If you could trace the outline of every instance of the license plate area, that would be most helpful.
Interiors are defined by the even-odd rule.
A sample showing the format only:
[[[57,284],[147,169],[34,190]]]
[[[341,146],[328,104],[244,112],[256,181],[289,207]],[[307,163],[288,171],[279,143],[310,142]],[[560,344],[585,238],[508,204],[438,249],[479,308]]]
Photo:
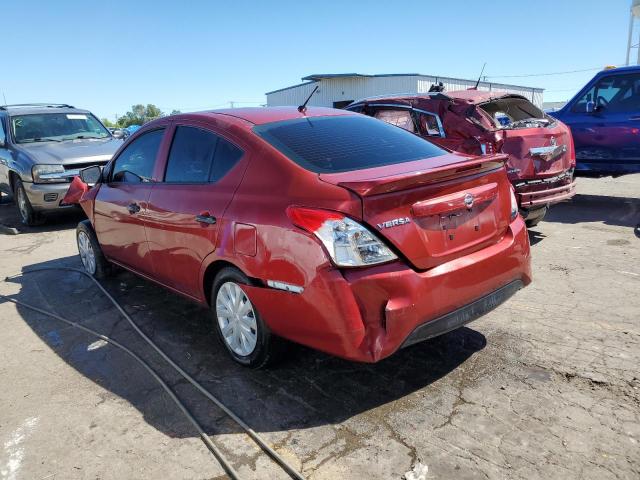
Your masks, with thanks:
[[[498,229],[498,217],[499,211],[495,207],[493,199],[476,204],[470,209],[465,208],[453,210],[447,212],[420,218],[415,218],[414,221],[421,230],[425,247],[431,256],[437,258],[445,257],[452,254],[458,254],[467,249],[472,250],[478,245],[483,243],[495,236]]]

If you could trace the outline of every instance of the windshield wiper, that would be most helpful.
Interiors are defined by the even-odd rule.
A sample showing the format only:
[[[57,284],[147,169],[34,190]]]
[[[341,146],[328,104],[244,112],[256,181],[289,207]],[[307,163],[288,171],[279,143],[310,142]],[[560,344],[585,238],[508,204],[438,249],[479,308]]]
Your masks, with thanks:
[[[43,142],[47,142],[51,141],[56,142],[61,142],[61,140],[60,139],[48,138],[34,138],[32,139],[26,139],[21,141],[20,143],[28,143]]]
[[[83,135],[76,135],[78,136],[66,137],[61,140],[65,141],[79,139],[100,139],[107,138],[107,136],[101,136]]]

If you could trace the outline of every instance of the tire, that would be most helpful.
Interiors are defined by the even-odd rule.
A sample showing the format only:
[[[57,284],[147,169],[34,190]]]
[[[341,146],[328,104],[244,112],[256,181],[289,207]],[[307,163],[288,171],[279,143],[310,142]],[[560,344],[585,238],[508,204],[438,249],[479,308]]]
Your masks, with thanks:
[[[529,211],[525,219],[525,223],[528,229],[536,226],[543,220],[547,213],[548,209],[549,208],[545,207],[544,208],[536,210]]]
[[[80,258],[85,271],[97,279],[102,279],[111,275],[113,271],[111,264],[105,258],[102,251],[94,231],[89,221],[86,220],[79,223],[76,229],[76,237]]]
[[[28,226],[35,226],[41,224],[43,220],[42,216],[34,210],[28,198],[25,188],[21,179],[16,177],[14,183],[14,200],[18,209],[22,223]]]
[[[234,361],[243,366],[255,369],[261,368],[273,363],[279,358],[282,348],[282,341],[272,334],[262,319],[256,307],[252,304],[242,287],[250,283],[248,277],[234,267],[225,267],[217,275],[213,283],[211,295],[211,305],[214,327],[220,341]],[[239,302],[234,302],[234,298],[239,298]],[[240,316],[235,316],[236,312],[240,312]]]

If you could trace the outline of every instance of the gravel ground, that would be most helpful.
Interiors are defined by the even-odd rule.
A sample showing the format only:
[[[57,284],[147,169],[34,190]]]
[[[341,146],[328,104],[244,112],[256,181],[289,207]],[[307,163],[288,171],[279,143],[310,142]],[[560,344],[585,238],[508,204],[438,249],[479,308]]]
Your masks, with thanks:
[[[125,271],[104,284],[142,327],[175,360],[258,431],[310,479],[399,479],[418,462],[428,466],[428,479],[638,479],[640,471],[640,226],[640,174],[616,179],[580,179],[576,198],[553,208],[546,220],[530,232],[535,282],[492,313],[462,329],[412,347],[372,366],[351,363],[294,345],[283,362],[270,370],[250,371],[233,365],[213,339],[208,312]],[[222,470],[167,395],[123,353],[78,330],[0,300],[0,479],[201,479],[224,478]],[[245,479],[287,478],[240,430],[184,380],[180,379],[143,343],[88,281],[79,275],[50,272],[14,278],[0,286],[0,292],[54,311],[116,338],[146,358],[174,388]],[[40,228],[22,229],[19,235],[0,235],[0,275],[4,278],[25,268],[50,265],[79,266],[73,230],[81,216],[78,212],[59,216]],[[15,208],[4,201],[0,206],[0,223],[16,227]]]

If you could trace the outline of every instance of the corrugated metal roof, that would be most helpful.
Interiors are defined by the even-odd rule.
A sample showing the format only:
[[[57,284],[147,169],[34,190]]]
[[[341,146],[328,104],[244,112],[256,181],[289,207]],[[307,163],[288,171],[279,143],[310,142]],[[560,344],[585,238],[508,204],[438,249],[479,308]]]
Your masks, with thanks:
[[[317,83],[317,81],[310,81],[302,83],[282,88],[268,92],[265,93],[265,95],[269,95],[275,93],[282,92],[291,89],[315,83]]]
[[[327,79],[345,77],[378,77],[401,76],[421,76],[421,74],[417,73],[386,74],[369,74],[347,73],[340,74],[313,74],[302,78],[303,81],[308,80],[314,81],[318,81],[323,79]]]
[[[431,79],[435,78],[439,81],[446,83],[459,83],[476,82],[476,80],[442,76],[436,75],[429,75],[417,73],[378,74],[342,73],[336,74],[313,74],[300,78],[304,83],[298,84],[268,92],[267,91],[266,95],[301,86],[311,82],[316,82],[325,79],[348,78],[366,78],[389,77],[423,77]],[[481,81],[481,85],[491,85],[498,88],[515,88],[541,92],[545,89],[536,87],[530,87],[518,85]]]

